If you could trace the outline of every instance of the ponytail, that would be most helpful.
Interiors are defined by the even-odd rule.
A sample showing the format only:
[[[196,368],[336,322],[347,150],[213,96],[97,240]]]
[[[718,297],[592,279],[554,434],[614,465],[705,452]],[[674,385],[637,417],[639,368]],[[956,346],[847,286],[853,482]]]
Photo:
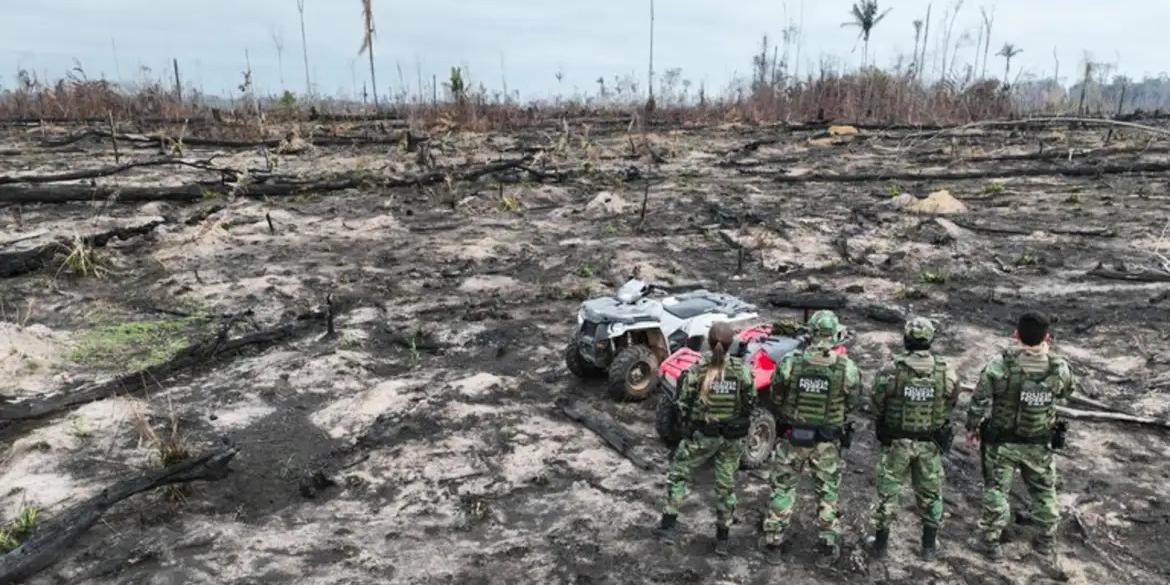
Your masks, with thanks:
[[[727,354],[733,338],[733,332],[731,326],[725,322],[718,322],[713,325],[708,333],[708,344],[711,349],[711,354],[707,369],[700,384],[699,397],[700,402],[707,404],[711,385],[718,379],[722,379],[725,372]]]

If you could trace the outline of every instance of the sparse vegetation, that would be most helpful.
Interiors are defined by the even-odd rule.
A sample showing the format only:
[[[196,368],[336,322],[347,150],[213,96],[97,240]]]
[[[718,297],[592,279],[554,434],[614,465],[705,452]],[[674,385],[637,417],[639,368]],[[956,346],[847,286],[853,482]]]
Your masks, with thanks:
[[[990,181],[984,185],[983,191],[985,194],[991,195],[1003,193],[1005,189],[1004,183],[997,181]]]
[[[109,272],[104,261],[100,257],[95,248],[78,235],[74,235],[72,240],[65,253],[57,272],[57,276],[66,271],[80,277],[88,277],[101,278]]]
[[[945,284],[948,278],[948,274],[941,270],[931,269],[921,271],[920,276],[921,282],[925,284],[938,285]]]
[[[1025,252],[1021,254],[1014,259],[1013,264],[1018,267],[1033,266],[1037,265],[1039,262],[1039,258],[1033,254]]]
[[[79,335],[69,356],[71,361],[90,367],[119,372],[140,370],[166,361],[190,345],[192,338],[206,330],[207,321],[201,317],[166,320],[129,321],[96,324]]]
[[[892,198],[900,196],[903,192],[901,186],[895,183],[892,183],[886,186],[886,194]]]
[[[34,506],[22,508],[15,518],[0,527],[0,553],[7,553],[19,547],[28,537],[34,533],[39,523],[40,515],[40,509]]]
[[[145,412],[139,411],[135,413],[132,421],[140,443],[146,445],[151,451],[156,465],[165,468],[191,458],[193,447],[188,436],[180,430],[179,420],[173,405],[171,405],[167,425],[161,432],[155,429]],[[184,503],[189,494],[189,487],[185,485],[167,485],[160,490],[167,500],[174,503]]]

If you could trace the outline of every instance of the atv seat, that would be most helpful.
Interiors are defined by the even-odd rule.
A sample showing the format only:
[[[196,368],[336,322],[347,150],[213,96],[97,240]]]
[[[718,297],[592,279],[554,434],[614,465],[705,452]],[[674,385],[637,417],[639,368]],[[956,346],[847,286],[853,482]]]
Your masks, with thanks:
[[[713,312],[719,308],[719,304],[709,299],[703,298],[693,298],[680,301],[670,305],[664,305],[664,309],[671,314],[681,319],[689,319],[705,313]]]

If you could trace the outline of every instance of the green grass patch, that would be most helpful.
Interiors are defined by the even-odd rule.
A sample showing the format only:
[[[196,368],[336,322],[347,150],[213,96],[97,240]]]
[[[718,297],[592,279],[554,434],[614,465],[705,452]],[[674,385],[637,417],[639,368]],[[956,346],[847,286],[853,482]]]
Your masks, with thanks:
[[[208,329],[208,321],[198,316],[178,319],[162,320],[132,321],[96,324],[79,335],[70,354],[70,360],[81,365],[104,370],[124,372],[136,371],[165,362],[187,347]]]
[[[948,277],[947,273],[940,270],[923,270],[920,276],[922,283],[927,284],[937,285],[946,284]]]
[[[14,518],[0,527],[0,553],[6,553],[20,546],[35,530],[39,522],[40,509],[36,507],[26,507]]]

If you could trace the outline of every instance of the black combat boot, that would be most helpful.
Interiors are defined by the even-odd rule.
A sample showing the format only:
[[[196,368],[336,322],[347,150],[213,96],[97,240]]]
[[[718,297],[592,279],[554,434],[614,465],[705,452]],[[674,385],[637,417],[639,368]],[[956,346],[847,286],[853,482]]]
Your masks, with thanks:
[[[1034,550],[1041,560],[1041,566],[1050,578],[1059,581],[1067,581],[1069,577],[1061,565],[1056,549],[1056,543],[1053,536],[1043,535],[1038,535],[1034,542]]]
[[[840,546],[835,542],[821,541],[817,546],[818,557],[815,563],[818,568],[826,569],[832,567],[838,559],[840,554]]]
[[[982,542],[982,552],[986,558],[992,561],[997,561],[1002,560],[1003,556],[1001,545],[999,539],[989,539],[985,538]]]
[[[874,557],[880,559],[885,557],[888,551],[889,533],[888,527],[876,531],[872,545],[872,553]]]
[[[729,538],[729,528],[725,526],[717,526],[716,537],[714,551],[717,556],[725,558],[730,555]]]
[[[673,544],[676,532],[677,514],[671,514],[665,513],[663,514],[656,530],[659,538],[664,544]]]
[[[763,550],[765,560],[769,565],[778,566],[782,565],[784,560],[783,557],[784,552],[782,544],[779,541],[774,543],[765,543]]]
[[[937,527],[924,527],[922,532],[921,545],[922,546],[921,553],[923,559],[927,561],[932,561],[938,556],[938,550],[937,535],[938,531]]]

